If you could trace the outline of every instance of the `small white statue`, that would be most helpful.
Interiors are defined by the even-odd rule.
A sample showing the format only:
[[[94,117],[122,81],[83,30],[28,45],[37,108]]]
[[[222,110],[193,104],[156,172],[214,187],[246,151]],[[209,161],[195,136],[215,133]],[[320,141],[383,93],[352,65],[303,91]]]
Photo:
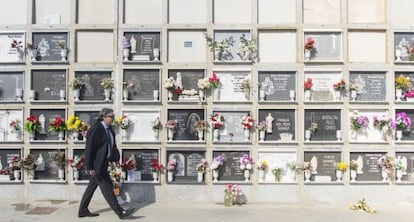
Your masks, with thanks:
[[[271,114],[272,113],[268,113],[267,117],[265,118],[266,122],[266,132],[270,134],[272,133],[272,123],[274,119]]]
[[[35,163],[36,167],[35,171],[44,171],[45,169],[45,164],[44,159],[41,153],[40,153]]]
[[[39,122],[41,126],[41,130],[40,134],[46,134],[45,127],[45,118],[44,114],[41,114],[39,117]]]
[[[136,44],[137,44],[135,39],[133,35],[130,40],[131,48],[131,53],[136,53]]]
[[[317,174],[317,169],[318,165],[317,158],[318,157],[314,156],[312,157],[310,162],[312,167],[312,172],[310,173],[314,174]]]
[[[359,155],[356,161],[358,166],[357,169],[357,174],[363,174],[363,159],[361,155]]]

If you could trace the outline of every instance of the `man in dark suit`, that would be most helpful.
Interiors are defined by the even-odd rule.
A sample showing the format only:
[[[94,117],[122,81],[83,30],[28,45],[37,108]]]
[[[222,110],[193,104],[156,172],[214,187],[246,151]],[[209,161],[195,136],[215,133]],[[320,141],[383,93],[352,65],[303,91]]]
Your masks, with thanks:
[[[88,130],[85,151],[85,166],[90,176],[89,183],[85,191],[80,204],[78,215],[80,217],[92,217],[99,216],[99,214],[90,212],[88,209],[89,203],[98,185],[105,199],[110,206],[119,217],[121,219],[128,217],[133,211],[133,209],[125,210],[120,206],[114,193],[113,192],[113,185],[108,172],[108,162],[119,162],[120,154],[117,148],[115,140],[115,134],[111,126],[115,118],[113,110],[109,108],[103,108],[99,114],[98,121]]]

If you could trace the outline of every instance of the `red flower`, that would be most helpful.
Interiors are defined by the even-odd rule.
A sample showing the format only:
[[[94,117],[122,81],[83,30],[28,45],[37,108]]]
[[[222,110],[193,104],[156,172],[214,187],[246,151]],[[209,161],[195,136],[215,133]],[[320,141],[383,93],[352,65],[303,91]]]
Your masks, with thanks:
[[[312,86],[313,86],[312,81],[312,79],[311,78],[307,78],[307,79],[304,84],[304,89],[307,90],[311,90]]]
[[[313,45],[315,41],[313,38],[309,37],[308,37],[305,42],[304,47],[306,49],[311,50],[315,47]]]
[[[211,88],[217,88],[220,82],[220,80],[217,76],[216,73],[213,73],[211,77],[210,76],[208,80]]]

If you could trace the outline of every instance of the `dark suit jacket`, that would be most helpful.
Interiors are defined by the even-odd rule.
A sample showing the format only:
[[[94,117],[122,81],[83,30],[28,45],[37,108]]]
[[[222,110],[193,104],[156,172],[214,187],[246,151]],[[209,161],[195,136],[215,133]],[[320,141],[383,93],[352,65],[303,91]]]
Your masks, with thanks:
[[[95,170],[96,174],[101,174],[107,172],[108,162],[119,162],[120,154],[117,148],[115,138],[115,134],[112,128],[110,126],[110,130],[114,138],[114,144],[112,148],[112,152],[111,159],[107,159],[108,144],[109,142],[105,129],[100,119],[88,130],[85,151],[85,166],[87,170]]]

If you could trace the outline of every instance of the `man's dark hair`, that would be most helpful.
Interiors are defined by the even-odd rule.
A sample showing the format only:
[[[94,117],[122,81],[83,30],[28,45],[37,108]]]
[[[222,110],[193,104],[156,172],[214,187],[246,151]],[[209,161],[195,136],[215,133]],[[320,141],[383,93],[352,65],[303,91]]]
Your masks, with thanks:
[[[103,108],[98,115],[98,118],[99,120],[103,120],[104,117],[109,114],[114,112],[114,110],[110,108]]]

